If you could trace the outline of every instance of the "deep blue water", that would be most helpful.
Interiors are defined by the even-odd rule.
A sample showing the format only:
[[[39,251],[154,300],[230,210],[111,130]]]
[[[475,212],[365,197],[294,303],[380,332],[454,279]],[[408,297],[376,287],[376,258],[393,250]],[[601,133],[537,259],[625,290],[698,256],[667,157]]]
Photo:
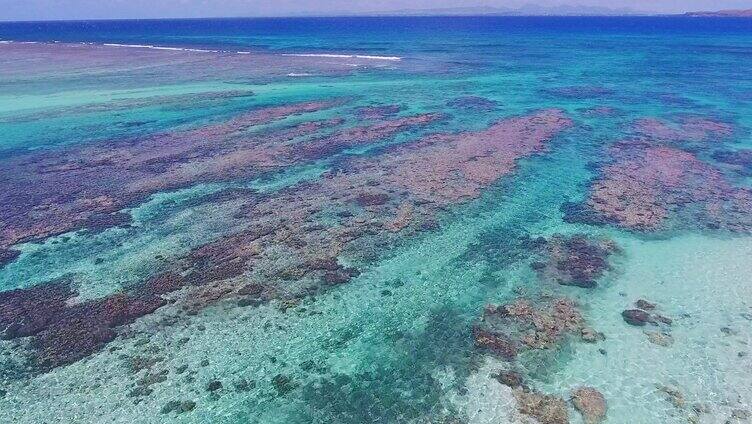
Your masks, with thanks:
[[[80,21],[0,23],[0,39],[23,41],[102,42],[133,43],[159,43],[178,45],[265,47],[275,49],[319,49],[346,48],[366,52],[390,52],[403,53],[415,50],[433,50],[442,44],[513,36],[568,37],[591,37],[599,38],[640,36],[671,37],[732,37],[752,34],[752,20],[741,18],[633,17],[338,17],[334,18],[253,18],[153,20]],[[435,37],[437,28],[441,30],[441,37]]]

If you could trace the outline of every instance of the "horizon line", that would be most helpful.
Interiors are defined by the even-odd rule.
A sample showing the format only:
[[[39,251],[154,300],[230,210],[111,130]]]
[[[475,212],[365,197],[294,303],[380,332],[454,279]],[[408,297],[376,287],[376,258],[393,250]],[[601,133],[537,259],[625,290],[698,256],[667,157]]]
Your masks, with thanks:
[[[628,14],[506,14],[500,13],[470,14],[396,14],[392,12],[361,14],[304,15],[233,16],[180,17],[116,18],[51,19],[31,20],[8,20],[0,19],[0,23],[34,23],[57,22],[101,22],[124,21],[152,21],[175,20],[247,19],[307,19],[336,18],[421,18],[440,17],[463,18],[496,17],[516,18],[543,17],[556,17],[565,18],[588,17],[615,18],[673,17],[702,18],[736,18],[747,19],[744,17],[717,15],[699,16],[695,15],[708,12],[694,12],[664,13],[637,12]]]

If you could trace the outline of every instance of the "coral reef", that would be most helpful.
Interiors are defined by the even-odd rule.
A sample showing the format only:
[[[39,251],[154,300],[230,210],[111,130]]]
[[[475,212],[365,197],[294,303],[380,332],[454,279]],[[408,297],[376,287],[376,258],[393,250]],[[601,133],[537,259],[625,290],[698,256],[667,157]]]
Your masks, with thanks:
[[[153,312],[168,302],[161,296],[181,288],[182,280],[174,274],[162,274],[127,292],[120,292],[99,299],[78,303],[69,302],[76,295],[68,280],[54,282],[29,288],[0,293],[0,326],[3,330],[3,338],[8,339],[31,336],[31,357],[34,367],[41,372],[74,362],[98,351],[117,336],[115,328],[131,323],[138,318]]]
[[[573,286],[585,288],[593,288],[597,286],[597,281],[604,273],[610,269],[608,261],[609,257],[619,249],[613,242],[607,240],[593,241],[589,240],[583,236],[577,235],[566,237],[555,235],[546,241],[544,249],[545,260],[536,262],[531,265],[538,273],[543,281],[553,281],[566,286]]]
[[[718,141],[732,136],[734,132],[733,126],[727,123],[707,118],[699,117],[685,117],[675,123],[663,121],[655,118],[644,118],[634,122],[633,129],[638,138],[658,142],[701,142]]]
[[[431,135],[411,144],[393,146],[374,156],[348,159],[317,181],[304,183],[268,194],[237,192],[215,195],[209,201],[241,200],[242,206],[235,217],[246,229],[201,246],[167,264],[181,274],[161,274],[119,293],[73,305],[68,300],[75,296],[68,283],[58,286],[48,284],[5,294],[10,300],[0,305],[3,322],[12,323],[22,312],[9,305],[28,305],[43,312],[18,329],[4,330],[11,337],[32,336],[30,354],[41,371],[68,364],[94,353],[116,337],[116,329],[167,304],[163,296],[186,286],[189,292],[174,299],[177,309],[191,315],[226,298],[237,297],[239,306],[252,306],[278,299],[281,311],[301,298],[349,281],[359,273],[356,268],[338,263],[342,255],[362,261],[401,237],[423,230],[445,207],[478,197],[482,189],[514,171],[517,160],[542,151],[549,140],[572,123],[560,110],[548,110],[503,120],[482,131]],[[0,217],[4,224],[0,246],[81,228],[81,222],[98,214],[115,212],[153,192],[174,188],[186,183],[244,177],[296,161],[293,151],[307,160],[306,150],[286,140],[312,131],[310,122],[255,136],[246,132],[251,126],[296,114],[320,110],[338,104],[334,101],[291,105],[259,110],[223,123],[182,133],[104,146],[85,146],[60,158],[35,156],[32,167],[9,183],[15,193],[3,193],[19,203],[45,212],[24,215],[6,211]],[[382,122],[301,143],[329,152],[372,139],[386,137],[404,129],[434,121],[441,116],[430,114]],[[31,163],[28,156],[17,159],[16,165]],[[20,189],[37,184],[41,186],[23,194]],[[317,121],[328,127],[340,123]],[[566,308],[561,304],[554,321]],[[98,219],[105,228],[110,221]]]
[[[602,422],[606,416],[607,407],[605,398],[599,391],[591,387],[580,387],[571,393],[571,399],[574,406],[582,415],[585,423],[588,424],[596,424]]]
[[[289,138],[307,134],[339,122],[318,121],[284,129],[271,137],[267,134],[246,134],[250,128],[294,115],[327,109],[340,104],[341,100],[293,104],[257,109],[227,121],[191,130],[141,138],[65,148],[61,150],[36,152],[13,157],[0,170],[0,203],[7,205],[0,213],[0,248],[6,248],[20,242],[38,240],[66,232],[93,226],[100,228],[121,223],[123,219],[106,216],[146,199],[150,195],[159,191],[174,189],[202,182],[234,179],[290,164],[281,160],[281,147]]]
[[[731,185],[721,172],[699,159],[691,153],[671,147],[652,145],[637,141],[626,141],[618,143],[610,149],[614,162],[601,168],[599,177],[592,184],[588,198],[582,207],[564,206],[566,219],[570,221],[582,221],[595,224],[612,223],[628,229],[643,231],[653,231],[667,229],[676,225],[695,225],[703,228],[720,229],[735,232],[749,232],[752,228],[752,190]]]
[[[521,413],[532,417],[542,424],[569,424],[569,417],[566,402],[559,397],[551,395],[547,395],[532,391],[526,391],[522,389],[517,389],[513,392],[518,404],[518,408]]]
[[[381,120],[387,118],[400,112],[402,108],[400,105],[378,105],[376,106],[372,106],[364,107],[360,108],[355,112],[356,116],[362,119],[366,119]]]
[[[564,298],[547,299],[535,305],[528,299],[518,299],[512,303],[498,306],[490,305],[485,308],[482,318],[473,330],[476,347],[489,350],[505,359],[514,359],[520,351],[534,349],[550,349],[558,347],[567,337],[580,336],[585,325],[583,317],[572,300]]]

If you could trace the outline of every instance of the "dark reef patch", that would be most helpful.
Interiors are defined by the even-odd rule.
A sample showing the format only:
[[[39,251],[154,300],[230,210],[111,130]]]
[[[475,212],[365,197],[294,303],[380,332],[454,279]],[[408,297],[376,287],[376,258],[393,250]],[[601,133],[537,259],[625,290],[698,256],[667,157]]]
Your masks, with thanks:
[[[283,158],[291,138],[307,134],[333,123],[320,121],[284,128],[272,134],[251,134],[247,132],[251,128],[295,115],[328,109],[341,104],[342,100],[301,103],[253,110],[227,121],[191,130],[155,135],[132,140],[115,140],[110,142],[60,148],[52,151],[39,151],[11,157],[0,170],[0,203],[6,206],[0,210],[0,249],[22,242],[39,240],[66,232],[88,228],[100,230],[113,225],[121,225],[127,222],[126,215],[118,212],[124,208],[143,201],[155,192],[176,189],[202,182],[213,182],[255,176],[271,169],[279,169],[291,163]]]
[[[424,114],[383,120],[375,124],[345,129],[330,136],[311,140],[301,144],[299,148],[290,152],[291,158],[304,158],[309,160],[320,159],[350,148],[366,145],[380,141],[413,127],[424,126],[444,118],[443,114]]]
[[[377,120],[384,119],[391,116],[395,115],[401,111],[402,107],[399,105],[379,105],[375,106],[369,106],[360,108],[355,112],[356,116],[362,119],[372,119]]]
[[[712,154],[712,158],[721,163],[731,166],[737,174],[746,177],[752,176],[752,150],[748,149],[742,149],[744,150],[724,151],[718,151]]]
[[[556,235],[548,239],[543,250],[543,260],[535,262],[531,265],[538,273],[541,279],[545,281],[553,281],[566,286],[573,286],[585,288],[593,288],[597,286],[597,282],[610,267],[608,260],[611,255],[618,252],[618,248],[613,242],[606,240],[592,240],[580,235],[576,235],[567,237]]]
[[[521,351],[533,349],[551,349],[556,348],[568,338],[573,336],[580,337],[582,330],[586,328],[584,319],[574,301],[565,298],[543,299],[535,303],[529,299],[520,298],[511,303],[498,306],[490,305],[486,306],[481,319],[473,328],[473,335],[477,347],[509,360],[514,359]]]
[[[600,86],[590,86],[587,85],[583,86],[573,86],[559,87],[543,90],[543,93],[556,97],[568,99],[593,99],[606,97],[614,95],[614,91],[608,88]]]
[[[412,419],[425,418],[426,411],[435,411],[426,422],[454,422],[444,420],[457,414],[453,406],[443,401],[447,388],[436,377],[436,370],[450,365],[459,385],[470,372],[472,340],[468,332],[468,322],[461,320],[461,312],[448,308],[441,308],[429,312],[427,328],[415,334],[394,334],[392,354],[396,355],[396,360],[374,361],[370,371],[349,375],[338,373],[323,375],[300,388],[305,404],[292,421],[297,422],[400,422]],[[439,345],[435,340],[443,340]]]
[[[478,111],[493,111],[499,106],[498,102],[479,96],[463,96],[451,100],[447,102],[447,106],[454,108]]]
[[[673,122],[661,120],[654,118],[645,118],[637,120],[632,126],[632,129],[638,139],[656,142],[692,142],[696,143],[709,142],[717,142],[730,138],[734,133],[734,126],[729,123],[705,117],[689,116],[684,116]]]
[[[72,290],[70,281],[64,280],[45,284],[29,288],[0,293],[0,327],[4,327],[3,338],[10,339],[31,336],[31,359],[40,372],[75,362],[99,350],[116,337],[115,328],[132,323],[138,318],[151,313],[168,302],[160,296],[181,288],[180,277],[171,274],[158,276],[127,292],[116,293],[99,299],[70,304],[71,299],[78,294]]]
[[[22,253],[18,250],[10,249],[0,248],[0,268],[1,268],[10,263],[14,261]]]

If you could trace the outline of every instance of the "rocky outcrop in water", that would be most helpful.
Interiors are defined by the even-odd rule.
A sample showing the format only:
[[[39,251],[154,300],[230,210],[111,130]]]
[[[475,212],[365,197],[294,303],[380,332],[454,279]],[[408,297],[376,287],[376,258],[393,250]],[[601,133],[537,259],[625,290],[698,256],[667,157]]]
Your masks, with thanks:
[[[535,262],[532,265],[543,281],[552,281],[565,286],[574,286],[584,288],[593,288],[597,286],[597,282],[610,268],[608,258],[619,250],[613,242],[606,240],[590,240],[584,236],[576,235],[568,237],[555,235],[546,241],[543,254],[544,260]]]
[[[521,389],[517,389],[513,392],[518,404],[518,408],[521,413],[532,417],[542,424],[569,424],[569,419],[566,402],[561,398],[556,396],[543,394],[533,391],[528,391]]]
[[[557,347],[569,337],[580,337],[584,327],[584,319],[573,301],[563,298],[556,298],[534,303],[526,299],[519,299],[509,304],[497,306],[491,304],[485,308],[482,319],[475,326],[473,332],[476,347],[482,349],[506,359],[514,359],[520,351],[532,349],[552,349]]]
[[[572,402],[575,408],[582,414],[585,424],[596,424],[605,420],[607,408],[606,401],[603,395],[597,390],[591,387],[580,387],[572,392],[571,397]]]

